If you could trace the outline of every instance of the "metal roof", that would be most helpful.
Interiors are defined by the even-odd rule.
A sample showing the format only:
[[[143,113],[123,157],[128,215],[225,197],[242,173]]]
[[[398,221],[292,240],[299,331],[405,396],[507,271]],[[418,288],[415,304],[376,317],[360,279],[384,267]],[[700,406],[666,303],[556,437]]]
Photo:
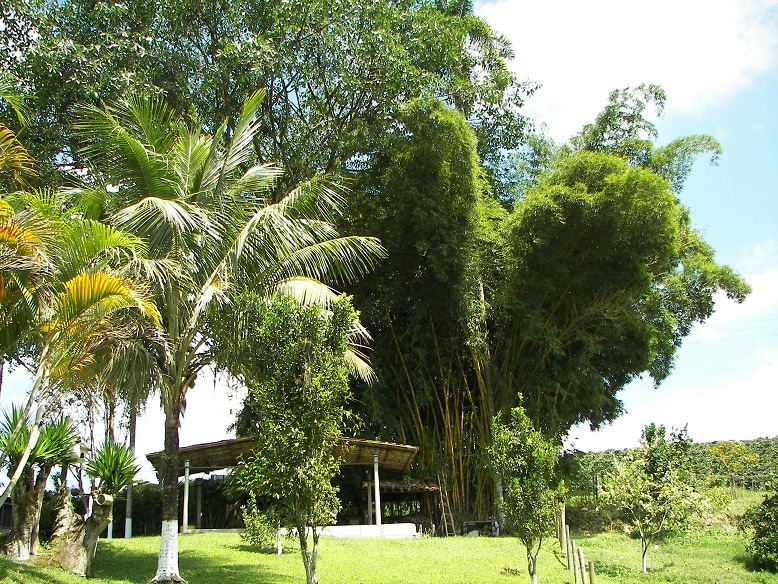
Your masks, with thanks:
[[[378,455],[379,466],[391,471],[400,473],[407,471],[418,451],[419,447],[365,439],[340,437],[333,452],[345,465],[373,465],[373,455]],[[190,462],[190,473],[202,473],[237,467],[242,457],[248,457],[253,453],[254,437],[244,437],[194,445],[179,448],[179,476],[184,476],[185,460]],[[164,452],[156,452],[145,455],[159,473]]]

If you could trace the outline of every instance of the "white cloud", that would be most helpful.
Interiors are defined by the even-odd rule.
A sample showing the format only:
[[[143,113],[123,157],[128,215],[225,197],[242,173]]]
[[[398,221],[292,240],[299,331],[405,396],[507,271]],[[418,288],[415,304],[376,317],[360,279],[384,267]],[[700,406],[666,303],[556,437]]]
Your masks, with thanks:
[[[512,41],[516,56],[511,66],[519,78],[542,82],[543,86],[528,102],[527,113],[537,120],[548,123],[550,136],[564,141],[594,118],[605,104],[611,90],[644,83],[655,83],[663,86],[668,94],[668,110],[686,113],[697,113],[748,86],[754,78],[775,64],[778,50],[778,0],[659,0],[649,3],[633,3],[614,0],[522,2],[505,0],[477,5],[476,12]]]

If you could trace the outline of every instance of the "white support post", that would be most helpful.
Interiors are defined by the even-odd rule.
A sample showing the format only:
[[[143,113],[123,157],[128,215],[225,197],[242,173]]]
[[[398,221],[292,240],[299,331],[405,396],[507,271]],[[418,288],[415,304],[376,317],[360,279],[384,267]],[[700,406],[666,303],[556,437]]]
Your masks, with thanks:
[[[375,504],[376,524],[379,537],[382,533],[381,499],[380,498],[380,483],[378,465],[378,454],[373,454],[374,472],[374,480]]]
[[[186,459],[185,464],[185,480],[184,484],[183,507],[183,523],[181,531],[185,534],[188,533],[188,514],[189,492],[189,483],[190,465],[190,461]]]

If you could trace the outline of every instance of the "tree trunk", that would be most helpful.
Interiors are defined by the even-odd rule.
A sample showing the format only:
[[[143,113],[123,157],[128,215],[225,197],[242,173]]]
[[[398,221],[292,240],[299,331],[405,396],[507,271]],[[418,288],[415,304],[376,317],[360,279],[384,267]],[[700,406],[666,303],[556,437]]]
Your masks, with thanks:
[[[312,529],[313,551],[308,551],[308,541],[307,528],[304,526],[297,526],[299,537],[301,553],[306,573],[306,584],[318,584],[318,580],[316,574],[316,569],[318,553],[318,546],[319,536],[315,526]]]
[[[62,568],[81,576],[93,577],[92,562],[100,534],[104,531],[111,519],[111,513],[113,502],[113,496],[99,494],[93,502],[91,515],[86,520],[75,512],[66,486],[60,489],[58,496],[61,506],[58,514],[51,546],[54,561]]]
[[[35,485],[33,489],[34,506],[34,517],[32,521],[32,529],[30,537],[30,555],[36,555],[38,550],[40,521],[44,493],[46,484],[52,469],[50,465],[45,465],[40,469],[36,478]]]
[[[133,483],[131,482],[126,489],[126,504],[125,527],[124,539],[130,539],[132,536],[133,490]],[[129,416],[129,447],[134,457],[135,454],[136,433],[137,417],[137,412],[134,406],[130,404],[131,410]]]
[[[538,581],[537,576],[537,552],[534,556],[527,547],[528,573],[530,577],[531,584],[537,584]]]
[[[11,494],[12,506],[12,527],[4,542],[4,553],[18,561],[26,561],[30,559],[31,540],[37,503],[31,477],[32,470],[30,469],[25,472],[24,480],[17,482],[15,487]]]
[[[162,520],[161,539],[157,572],[152,582],[156,583],[165,582],[184,582],[179,573],[178,558],[178,463],[179,435],[178,430],[181,411],[179,397],[171,407],[166,407],[164,446],[164,452],[161,476],[163,486],[162,503]]]
[[[647,574],[647,554],[649,543],[645,538],[641,538],[642,556],[642,572]]]

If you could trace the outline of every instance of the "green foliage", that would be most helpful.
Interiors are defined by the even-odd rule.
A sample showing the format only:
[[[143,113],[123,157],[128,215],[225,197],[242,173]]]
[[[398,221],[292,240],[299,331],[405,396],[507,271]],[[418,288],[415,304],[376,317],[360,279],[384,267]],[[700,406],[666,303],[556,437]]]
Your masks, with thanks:
[[[473,503],[483,514],[491,511],[491,481],[469,444],[487,444],[490,420],[489,409],[478,410],[476,392],[468,393],[461,383],[468,378],[469,342],[481,311],[477,297],[480,254],[493,266],[498,261],[492,256],[500,242],[488,240],[495,235],[492,216],[504,213],[497,202],[484,199],[480,164],[476,149],[476,138],[463,115],[438,100],[417,100],[403,107],[397,118],[398,130],[386,136],[369,169],[359,176],[350,199],[352,231],[375,233],[387,249],[388,258],[352,290],[364,321],[376,340],[371,360],[381,383],[369,387],[357,386],[357,401],[369,406],[367,414],[376,422],[371,429],[386,439],[398,438],[421,447],[416,460],[421,476],[437,476],[446,466],[466,468],[470,477],[454,476],[450,490],[455,506],[462,509]],[[472,457],[464,467],[453,457]],[[480,237],[489,242],[480,249]],[[451,419],[464,419],[461,425]]]
[[[623,521],[640,537],[644,573],[647,569],[646,555],[649,547],[654,540],[666,533],[683,530],[694,513],[699,511],[700,496],[694,490],[688,468],[688,453],[691,443],[684,429],[679,432],[671,432],[668,440],[664,427],[651,424],[643,428],[640,447],[627,452],[622,460],[618,462],[607,482],[604,497],[605,501],[613,507]]]
[[[87,475],[94,481],[94,489],[100,492],[114,496],[124,487],[131,483],[141,467],[135,464],[134,452],[129,448],[112,442],[108,442],[95,452],[91,459],[87,462],[86,469]]]
[[[249,499],[246,504],[241,507],[241,510],[245,529],[241,534],[241,538],[250,545],[260,550],[268,550],[276,545],[278,531],[277,522],[271,515],[258,510],[255,499]]]
[[[306,306],[289,297],[278,295],[269,300],[247,293],[236,298],[234,318],[222,314],[215,324],[222,327],[214,338],[214,349],[218,363],[234,376],[239,377],[245,382],[248,393],[239,418],[239,427],[255,436],[255,455],[243,461],[229,478],[234,493],[271,502],[273,516],[280,517],[285,526],[297,529],[309,584],[315,581],[320,526],[330,524],[336,515],[340,504],[332,480],[340,466],[332,450],[344,431],[350,394],[348,381],[349,369],[345,359],[349,346],[349,334],[358,320],[348,297],[338,297],[327,311],[317,306]],[[313,541],[313,550],[308,547],[309,530]]]
[[[737,477],[743,475],[747,468],[751,468],[759,463],[759,456],[751,449],[747,443],[731,441],[724,441],[708,445],[708,451],[709,455],[713,460],[714,465],[724,471],[732,490],[733,498],[737,484]]]
[[[13,2],[23,15],[12,32],[25,59],[13,59],[0,48],[0,56],[37,97],[31,130],[31,151],[54,166],[56,156],[79,159],[77,145],[68,130],[70,110],[77,103],[113,102],[131,89],[153,94],[161,90],[176,110],[193,115],[211,133],[258,88],[264,88],[270,98],[264,103],[256,149],[261,159],[276,161],[288,171],[278,184],[277,197],[319,172],[331,172],[359,165],[392,126],[398,105],[423,96],[441,96],[474,122],[482,157],[504,172],[503,151],[519,144],[526,122],[518,110],[535,85],[518,83],[505,62],[513,56],[508,42],[463,5],[456,11],[427,2],[282,1],[238,0],[216,3],[198,0],[111,2],[72,0],[68,2]],[[26,36],[20,25],[28,22],[37,35]]]
[[[553,529],[556,507],[556,492],[553,486],[554,472],[558,459],[558,447],[536,430],[522,408],[512,408],[510,423],[503,425],[498,418],[494,418],[492,430],[493,443],[490,451],[491,459],[502,486],[502,500],[498,501],[510,532],[515,533],[526,548],[529,574],[534,580],[537,557],[544,537]]]
[[[778,573],[778,492],[774,492],[765,496],[764,500],[760,505],[748,509],[741,520],[741,528],[750,535],[750,540],[747,548],[757,566]]]
[[[73,454],[73,449],[78,439],[78,434],[72,421],[65,416],[60,416],[54,420],[42,424],[41,431],[29,454],[25,468],[30,469],[34,466],[41,467],[48,467],[46,478],[52,466],[69,460]],[[13,406],[10,410],[5,412],[0,428],[0,449],[7,452],[7,463],[9,467],[9,474],[13,473],[24,453],[31,435],[32,423],[21,406]],[[21,428],[17,433],[13,432],[16,427]]]
[[[587,124],[582,131],[571,139],[573,150],[610,153],[619,156],[631,164],[648,168],[667,180],[676,194],[680,192],[696,158],[703,153],[711,153],[710,163],[715,164],[722,151],[720,144],[711,136],[695,135],[677,139],[662,147],[656,147],[652,141],[657,137],[656,125],[645,116],[645,109],[653,102],[657,115],[661,115],[666,99],[665,91],[657,85],[641,85],[637,87],[613,91],[609,97],[609,103],[592,124]]]

